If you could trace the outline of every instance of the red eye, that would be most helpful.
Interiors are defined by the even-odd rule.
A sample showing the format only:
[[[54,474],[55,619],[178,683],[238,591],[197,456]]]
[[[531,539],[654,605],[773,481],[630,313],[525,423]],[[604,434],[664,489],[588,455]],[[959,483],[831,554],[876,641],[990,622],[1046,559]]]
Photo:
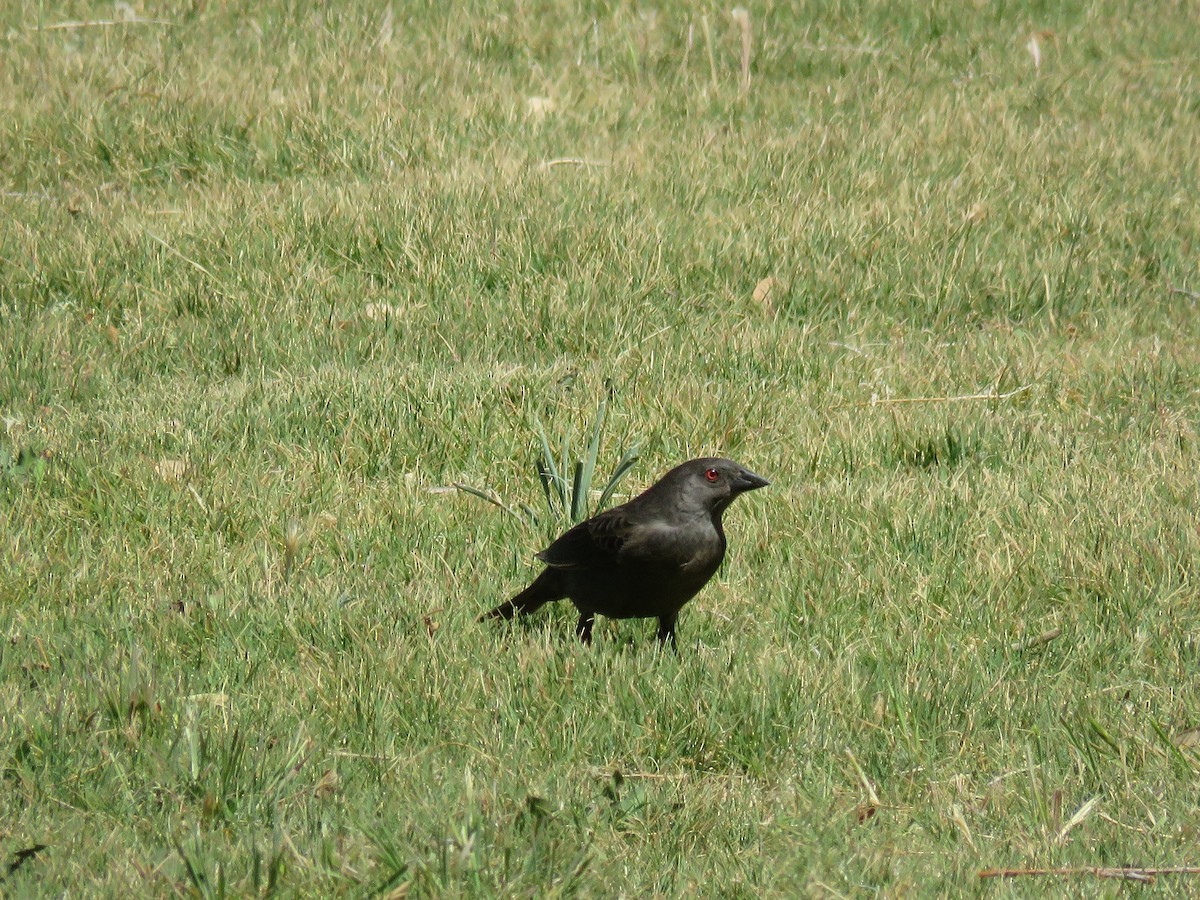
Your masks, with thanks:
[[[708,468],[704,474],[705,478],[711,483],[715,483],[719,478],[719,471],[715,468]]]

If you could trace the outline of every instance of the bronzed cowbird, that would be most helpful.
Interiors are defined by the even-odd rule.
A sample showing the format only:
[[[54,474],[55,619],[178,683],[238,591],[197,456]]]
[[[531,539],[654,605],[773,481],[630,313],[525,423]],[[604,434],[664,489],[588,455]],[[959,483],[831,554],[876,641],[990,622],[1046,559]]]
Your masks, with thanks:
[[[579,611],[577,634],[587,644],[591,639],[594,617],[598,614],[614,618],[658,618],[658,640],[675,645],[675,624],[680,609],[710,580],[722,561],[727,547],[721,516],[739,494],[769,485],[768,481],[726,458],[699,458],[681,464],[636,498],[574,526],[536,556],[547,566],[525,590],[479,618],[512,618],[516,613],[528,614],[549,602],[569,598]]]

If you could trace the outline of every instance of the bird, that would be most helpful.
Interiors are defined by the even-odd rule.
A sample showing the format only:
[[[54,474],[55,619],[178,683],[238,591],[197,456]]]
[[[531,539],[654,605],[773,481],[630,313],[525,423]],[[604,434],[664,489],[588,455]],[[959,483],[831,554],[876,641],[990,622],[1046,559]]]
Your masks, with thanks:
[[[721,516],[740,494],[768,486],[770,482],[729,459],[707,457],[689,460],[675,467],[639,496],[575,525],[534,557],[547,566],[522,592],[479,617],[479,621],[530,614],[549,602],[569,598],[579,612],[576,634],[584,644],[590,644],[596,614],[616,619],[657,617],[659,642],[676,647],[676,621],[681,608],[702,589],[719,568],[728,547]]]

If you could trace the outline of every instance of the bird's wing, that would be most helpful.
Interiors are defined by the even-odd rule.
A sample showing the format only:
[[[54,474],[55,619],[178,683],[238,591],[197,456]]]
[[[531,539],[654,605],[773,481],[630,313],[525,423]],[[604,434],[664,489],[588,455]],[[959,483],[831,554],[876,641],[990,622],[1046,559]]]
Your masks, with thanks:
[[[578,524],[566,532],[536,556],[547,565],[557,568],[565,568],[583,565],[590,566],[601,566],[616,563],[633,532],[634,524],[621,508],[615,508]]]

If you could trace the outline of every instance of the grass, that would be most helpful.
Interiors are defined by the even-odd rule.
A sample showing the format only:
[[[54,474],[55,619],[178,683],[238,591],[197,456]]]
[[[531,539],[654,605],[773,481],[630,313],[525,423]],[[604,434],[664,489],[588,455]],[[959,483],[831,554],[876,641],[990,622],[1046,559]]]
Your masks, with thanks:
[[[1067,3],[1035,8],[920,4],[748,5],[754,40],[747,88],[739,27],[727,9],[676,4],[340,4],[335,11],[284,3],[14,4],[0,10],[0,627],[0,885],[6,894],[777,896],[1040,895],[1045,880],[979,881],[980,868],[1197,864],[1196,751],[1180,738],[1198,724],[1200,381],[1197,14],[1186,4]],[[774,482],[729,510],[730,559],[680,619],[680,655],[659,653],[644,622],[603,623],[594,648],[576,646],[567,608],[505,631],[473,619],[525,583],[544,535],[448,484],[485,485],[515,504],[539,505],[538,432],[583,434],[610,389],[600,473],[636,442],[642,459],[621,485],[633,491],[687,456],[726,453]],[[1079,875],[1056,890],[1116,896],[1121,884]],[[1162,877],[1160,889],[1190,895],[1195,877]],[[1057,639],[1015,647],[1055,627]]]

